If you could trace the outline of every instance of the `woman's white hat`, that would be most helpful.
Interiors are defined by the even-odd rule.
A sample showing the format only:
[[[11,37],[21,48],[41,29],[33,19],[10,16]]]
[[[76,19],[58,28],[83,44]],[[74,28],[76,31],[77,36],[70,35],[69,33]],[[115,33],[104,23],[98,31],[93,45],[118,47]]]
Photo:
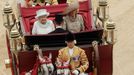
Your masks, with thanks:
[[[36,10],[36,14],[35,18],[37,18],[41,16],[45,16],[43,15],[49,16],[49,11],[48,13],[46,9],[41,9],[37,11]]]
[[[74,0],[72,3],[68,4],[68,6],[63,13],[64,14],[68,14],[70,12],[79,8],[79,4],[78,0]]]

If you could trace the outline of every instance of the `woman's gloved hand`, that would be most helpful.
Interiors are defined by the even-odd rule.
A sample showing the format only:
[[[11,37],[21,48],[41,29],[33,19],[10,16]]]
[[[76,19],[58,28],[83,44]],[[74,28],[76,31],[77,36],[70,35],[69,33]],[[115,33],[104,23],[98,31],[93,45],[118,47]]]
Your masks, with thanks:
[[[80,73],[80,71],[78,70],[74,70],[72,73],[75,75],[79,75]]]

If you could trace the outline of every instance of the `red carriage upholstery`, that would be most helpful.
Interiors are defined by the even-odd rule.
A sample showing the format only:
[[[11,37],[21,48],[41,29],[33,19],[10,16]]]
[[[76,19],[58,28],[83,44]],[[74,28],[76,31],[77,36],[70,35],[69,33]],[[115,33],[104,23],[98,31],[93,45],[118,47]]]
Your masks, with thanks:
[[[21,73],[30,71],[33,67],[36,62],[37,57],[37,53],[34,51],[28,51],[24,52],[19,52],[18,55],[19,66],[18,64],[19,70],[20,75]],[[43,53],[46,57],[47,56],[50,54],[48,53],[52,53],[52,61],[54,65],[56,58],[58,55],[58,50],[46,50],[48,51],[43,51]],[[86,47],[88,48],[82,48],[85,49],[86,53],[90,63],[92,63],[92,54],[91,56],[92,52],[92,48]],[[86,71],[88,72],[92,71],[89,69],[92,68],[92,64],[90,64],[90,68]]]
[[[99,58],[98,71],[99,74],[97,75],[113,75],[113,45],[109,45],[105,46],[99,47]]]
[[[99,46],[99,51],[98,49],[99,53],[99,60],[97,66],[98,64],[97,71],[98,69],[98,74],[96,75],[112,75],[112,64],[113,66],[112,61],[112,53],[113,45],[102,45],[104,46]],[[37,53],[34,51],[25,51],[23,52],[19,52],[18,54],[18,58],[19,66],[18,64],[19,72],[20,74],[24,72],[28,71],[32,69],[36,61],[37,57]],[[88,70],[85,72],[90,72],[94,71],[92,69],[92,54],[93,48],[91,47],[86,47],[88,46],[82,48],[84,49],[86,53],[90,64]],[[43,51],[43,54],[47,56],[50,54],[48,53],[52,53],[52,61],[54,65],[56,58],[58,54],[58,49],[56,50],[49,50]]]
[[[49,18],[52,19],[56,13],[63,12],[65,9],[67,5],[68,4],[61,4],[57,5],[46,6],[40,7],[32,7],[30,8],[20,7],[20,12],[22,19],[22,23],[24,24],[20,24],[23,26],[25,32],[27,33],[31,32],[31,28],[35,20],[35,18],[34,18],[36,14],[36,11],[40,9],[44,8],[48,10],[49,13],[50,11],[50,15]],[[80,5],[79,12],[80,10],[79,14],[81,14],[83,16],[86,30],[89,31],[90,31],[92,27],[92,23],[91,16],[92,15],[90,11],[90,8],[89,1],[84,1],[86,2],[81,2]]]

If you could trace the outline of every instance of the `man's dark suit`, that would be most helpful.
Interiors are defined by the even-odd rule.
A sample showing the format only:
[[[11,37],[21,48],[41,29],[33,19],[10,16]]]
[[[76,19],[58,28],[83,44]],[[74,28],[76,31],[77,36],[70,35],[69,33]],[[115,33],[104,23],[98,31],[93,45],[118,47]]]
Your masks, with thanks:
[[[49,34],[54,33],[62,33],[69,32],[61,28],[56,28],[55,30],[49,33]]]

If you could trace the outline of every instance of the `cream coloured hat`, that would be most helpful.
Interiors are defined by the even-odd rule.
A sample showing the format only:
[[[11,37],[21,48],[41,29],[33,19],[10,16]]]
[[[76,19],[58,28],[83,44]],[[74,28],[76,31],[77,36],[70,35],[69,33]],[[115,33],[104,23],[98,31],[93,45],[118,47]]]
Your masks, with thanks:
[[[37,18],[41,16],[45,16],[43,15],[49,16],[49,11],[48,13],[46,9],[41,9],[37,11],[36,10],[36,14],[35,18]]]
[[[67,14],[72,11],[79,8],[79,4],[78,0],[74,0],[73,2],[68,4],[68,6],[63,13],[63,14]]]

